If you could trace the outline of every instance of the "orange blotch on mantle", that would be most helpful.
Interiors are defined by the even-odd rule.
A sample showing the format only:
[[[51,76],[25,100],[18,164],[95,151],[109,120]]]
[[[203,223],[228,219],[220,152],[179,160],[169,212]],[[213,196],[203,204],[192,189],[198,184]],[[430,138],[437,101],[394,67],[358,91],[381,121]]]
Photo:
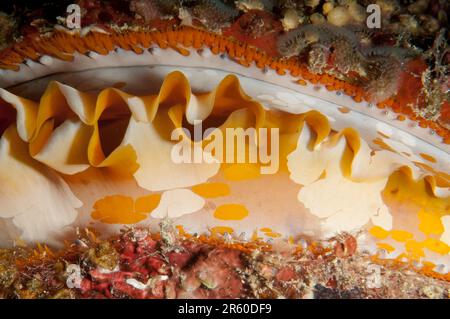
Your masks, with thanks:
[[[384,239],[388,237],[389,233],[389,231],[384,230],[382,227],[378,226],[373,226],[369,231],[370,234],[375,237],[379,239]]]
[[[413,239],[413,234],[407,231],[401,230],[392,230],[390,233],[391,236],[395,241],[400,242],[405,242],[411,239]]]
[[[420,156],[424,159],[428,161],[433,163],[437,163],[437,160],[432,156],[428,154],[424,153],[419,153]]]
[[[235,164],[224,164],[223,167],[224,176],[227,180],[234,181],[238,181],[252,179],[260,177],[260,167],[258,164],[250,163],[239,163]]]
[[[424,247],[436,253],[444,255],[449,253],[450,251],[450,246],[443,242],[433,238],[426,238],[422,243],[423,247]]]
[[[159,203],[160,199],[160,194],[153,194],[147,196],[141,197],[134,201],[132,197],[120,195],[107,196],[97,201],[93,206],[94,210],[91,214],[92,218],[106,224],[135,224],[147,218],[148,213],[155,209]]]
[[[225,204],[220,206],[219,206],[214,213],[214,217],[221,220],[241,220],[248,216],[249,213],[246,207],[242,205],[238,204]]]
[[[405,247],[406,250],[408,254],[407,254],[410,259],[415,260],[419,259],[425,256],[425,254],[423,250],[423,245],[420,243],[414,240],[410,240],[406,242]]]
[[[204,183],[202,184],[196,185],[191,188],[194,193],[205,198],[212,198],[226,196],[230,194],[230,188],[227,184],[223,183]]]
[[[441,221],[440,215],[437,213],[430,213],[423,210],[419,211],[418,216],[420,222],[419,227],[420,231],[427,235],[434,234],[439,235],[443,233],[444,231],[444,227]]]
[[[378,146],[383,150],[385,150],[396,153],[397,151],[387,144],[381,139],[379,138],[377,138],[372,141],[372,142]]]
[[[425,232],[430,231],[433,233],[437,233],[438,229],[436,227],[436,218],[441,218],[442,216],[450,214],[450,207],[448,203],[448,198],[440,198],[434,195],[426,179],[413,180],[410,175],[402,171],[397,171],[390,176],[383,192],[383,199],[388,206],[394,207],[398,205],[403,205],[408,207],[412,213],[418,213],[422,211],[419,216],[423,225],[421,230]],[[429,220],[428,224],[424,224],[425,219]],[[425,215],[424,211],[428,212]]]
[[[383,249],[387,251],[389,253],[393,252],[395,249],[392,245],[385,243],[378,243],[376,244],[378,248]]]
[[[215,226],[216,227],[212,227],[210,230],[212,236],[220,234],[220,235],[224,235],[225,233],[232,234],[234,231],[234,229],[230,227],[226,226]]]
[[[341,113],[345,114],[350,113],[351,110],[347,107],[339,107],[338,109]]]
[[[265,236],[274,238],[278,238],[282,236],[280,233],[276,232],[275,232],[270,228],[262,228],[259,230],[265,234]]]

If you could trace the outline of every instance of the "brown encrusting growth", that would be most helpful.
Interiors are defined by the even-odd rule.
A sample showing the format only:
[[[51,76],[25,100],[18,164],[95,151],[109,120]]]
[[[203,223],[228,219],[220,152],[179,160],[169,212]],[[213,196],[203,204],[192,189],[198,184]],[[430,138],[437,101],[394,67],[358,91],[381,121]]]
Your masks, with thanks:
[[[347,233],[329,240],[326,246],[311,242],[302,248],[292,243],[276,248],[264,242],[241,243],[226,236],[193,236],[176,230],[166,219],[161,225],[161,232],[152,234],[145,229],[125,229],[119,235],[106,239],[100,239],[92,229],[78,233],[78,239],[58,252],[51,251],[48,247],[39,245],[34,249],[19,246],[12,249],[1,249],[0,254],[0,296],[4,298],[202,298],[450,298],[450,278],[426,276],[408,265],[392,261],[381,262],[363,252],[356,252],[356,239]]]
[[[1,12],[0,13],[0,50],[6,48],[9,44],[13,42],[13,36],[16,30],[16,23],[15,23],[13,18]]]

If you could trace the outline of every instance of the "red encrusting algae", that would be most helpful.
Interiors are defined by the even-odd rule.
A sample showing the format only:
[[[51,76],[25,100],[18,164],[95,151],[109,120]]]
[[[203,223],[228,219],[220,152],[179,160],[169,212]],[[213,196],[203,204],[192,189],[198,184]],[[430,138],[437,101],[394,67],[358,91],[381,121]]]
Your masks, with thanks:
[[[103,240],[91,230],[85,230],[73,244],[67,243],[63,250],[55,252],[40,244],[35,250],[24,247],[0,250],[0,296],[6,298],[133,298],[137,299],[172,298],[350,298],[429,298],[428,289],[433,286],[441,298],[448,298],[444,289],[450,289],[450,274],[444,275],[433,271],[433,267],[426,265],[421,269],[415,269],[414,265],[394,260],[383,260],[377,256],[371,257],[356,250],[356,240],[351,234],[344,234],[328,241],[332,246],[310,241],[307,247],[291,243],[283,249],[278,250],[264,242],[239,243],[221,236],[192,236],[163,224],[160,233],[153,234],[142,228],[125,229],[118,235]],[[371,273],[366,273],[369,265],[382,267],[378,287],[366,285],[370,279]],[[391,282],[398,282],[405,287],[390,288]]]

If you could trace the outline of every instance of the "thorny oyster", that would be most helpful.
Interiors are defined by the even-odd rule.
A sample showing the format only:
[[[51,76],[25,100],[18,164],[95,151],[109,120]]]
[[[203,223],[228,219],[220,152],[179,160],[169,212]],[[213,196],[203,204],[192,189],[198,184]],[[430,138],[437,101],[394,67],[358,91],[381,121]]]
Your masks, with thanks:
[[[374,0],[381,10],[381,29],[368,29],[365,23],[367,1],[238,1],[80,0],[81,27],[70,31],[66,25],[66,3],[46,2],[42,8],[15,6],[0,14],[0,208],[0,292],[3,297],[36,298],[116,297],[129,298],[223,297],[258,298],[391,298],[402,297],[449,298],[450,235],[450,141],[449,66],[447,2],[429,0],[410,1]],[[228,131],[246,133],[241,141],[249,157],[238,162],[234,143],[225,138]],[[193,152],[175,162],[173,150]]]

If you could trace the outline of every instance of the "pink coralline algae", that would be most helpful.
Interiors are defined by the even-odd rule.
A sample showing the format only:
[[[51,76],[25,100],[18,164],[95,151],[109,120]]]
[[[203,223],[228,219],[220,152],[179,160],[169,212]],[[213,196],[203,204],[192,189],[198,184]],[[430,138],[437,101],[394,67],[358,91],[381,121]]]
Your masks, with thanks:
[[[88,270],[82,281],[80,289],[81,296],[85,298],[119,298],[123,297],[140,298],[237,298],[243,294],[243,286],[241,280],[236,271],[243,266],[239,250],[227,250],[220,248],[208,247],[200,243],[196,244],[187,242],[171,247],[161,247],[161,242],[154,241],[149,234],[140,237],[131,232],[121,237],[115,244],[116,248],[119,252],[119,259],[116,267],[107,269],[104,264]]]

